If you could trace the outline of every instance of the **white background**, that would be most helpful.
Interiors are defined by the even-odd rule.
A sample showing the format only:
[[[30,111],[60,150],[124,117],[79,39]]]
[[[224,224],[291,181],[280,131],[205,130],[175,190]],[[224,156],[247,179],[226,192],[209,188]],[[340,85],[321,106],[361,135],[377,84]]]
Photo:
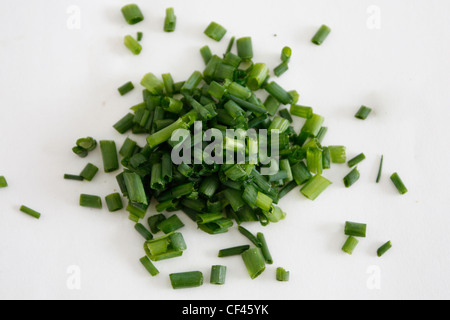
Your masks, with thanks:
[[[127,26],[119,10],[127,1],[8,0],[0,2],[0,175],[6,176],[10,187],[0,190],[0,299],[450,299],[450,264],[449,129],[450,104],[449,77],[450,2],[439,0],[417,1],[346,0],[309,1],[255,0],[138,1],[147,19],[137,26]],[[193,71],[204,69],[198,49],[207,43],[217,55],[224,52],[231,36],[253,36],[255,61],[266,62],[272,68],[278,65],[282,47],[289,44],[294,52],[289,72],[277,81],[283,86],[300,91],[302,104],[313,106],[316,113],[325,116],[329,132],[323,144],[347,146],[349,158],[364,152],[368,158],[360,166],[361,180],[350,189],[344,189],[342,178],[350,171],[345,165],[335,166],[324,174],[335,183],[315,203],[305,199],[297,189],[279,203],[288,215],[285,221],[264,228],[257,224],[246,225],[252,232],[265,232],[275,261],[257,280],[250,280],[240,257],[216,259],[218,249],[248,243],[235,229],[224,235],[210,236],[199,231],[185,215],[179,214],[187,226],[182,230],[189,248],[183,257],[158,263],[161,274],[152,279],[140,264],[143,240],[135,231],[125,212],[113,213],[80,208],[77,203],[81,192],[104,196],[117,190],[114,174],[99,173],[93,182],[71,182],[62,179],[64,173],[78,174],[88,161],[103,168],[98,148],[85,159],[76,157],[70,150],[79,137],[94,136],[97,140],[114,139],[120,147],[125,137],[116,133],[112,125],[142,99],[140,87],[125,97],[120,97],[116,89],[131,79],[136,85],[145,73],[172,73],[176,81],[185,80]],[[362,239],[353,256],[348,256],[340,250],[346,239],[342,230],[346,220],[368,223],[368,238]],[[205,274],[205,286],[196,289],[175,291],[170,288],[169,273],[200,270]],[[144,31],[143,53],[134,57],[122,44],[123,36]],[[209,285],[209,271],[212,264],[228,265],[227,285],[221,287]],[[222,42],[216,43],[202,34],[211,20],[219,22],[229,30]],[[167,6],[174,6],[178,17],[177,31],[171,35],[161,31]],[[325,22],[333,32],[322,47],[313,46],[310,41],[316,30]],[[401,197],[388,178],[397,170],[410,191]],[[365,123],[352,117],[363,103],[375,110]],[[275,270],[279,265],[291,271],[291,282],[275,282]],[[22,203],[39,211],[43,217],[38,221],[18,212]],[[72,5],[80,10],[80,29],[69,29]],[[81,289],[72,291],[70,285],[72,267],[80,271]],[[392,239],[394,248],[381,259],[376,256],[377,247]],[[380,185],[375,182],[380,155],[385,154],[385,169]],[[379,10],[379,29],[373,29],[372,23]]]

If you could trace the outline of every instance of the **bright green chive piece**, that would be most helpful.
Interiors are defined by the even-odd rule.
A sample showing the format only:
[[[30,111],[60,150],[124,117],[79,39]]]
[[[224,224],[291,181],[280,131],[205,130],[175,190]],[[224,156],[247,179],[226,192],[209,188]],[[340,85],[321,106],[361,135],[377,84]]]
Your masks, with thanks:
[[[309,119],[313,117],[313,109],[310,107],[297,105],[293,104],[290,109],[290,113],[295,116],[307,119]]]
[[[269,95],[264,103],[264,105],[268,112],[270,116],[274,116],[277,112],[281,105],[281,103],[276,99],[273,96]],[[281,111],[279,115],[286,119],[292,123],[292,118],[287,118],[286,117],[281,115]],[[290,117],[290,113],[289,116]]]
[[[174,114],[180,114],[183,108],[183,102],[179,100],[169,97],[164,97],[161,101],[161,106],[164,110]]]
[[[147,89],[151,94],[155,96],[162,95],[164,90],[164,82],[157,78],[153,73],[149,73],[145,75],[141,81],[141,85]]]
[[[289,62],[291,58],[292,54],[292,50],[291,48],[286,46],[282,50],[281,56],[281,60],[284,62]]]
[[[383,154],[381,157],[380,164],[377,177],[376,182],[377,183],[379,183],[381,179],[383,167],[384,158]]]
[[[8,186],[6,179],[4,176],[0,176],[0,188],[4,188]]]
[[[133,128],[134,124],[133,119],[134,121],[134,114],[130,113],[129,113],[120,120],[113,126],[120,134],[124,134],[125,133],[129,130]]]
[[[167,8],[166,11],[166,16],[164,26],[164,31],[167,32],[174,32],[176,28],[176,24],[177,20],[174,10],[174,8]]]
[[[141,224],[140,223],[136,223],[135,226],[135,230],[147,241],[149,241],[153,239],[153,235]]]
[[[308,148],[307,151],[307,168],[311,173],[316,174],[322,174],[323,172],[323,152],[321,149],[317,148]]]
[[[115,142],[113,141],[100,141],[100,145],[103,161],[104,167],[104,171],[107,173],[113,172],[119,169],[119,164],[117,151]]]
[[[242,60],[246,62],[250,61],[253,57],[253,49],[252,38],[250,37],[245,37],[241,38],[236,41],[238,54],[242,59]]]
[[[276,277],[277,281],[284,282],[288,282],[290,278],[290,272],[285,270],[284,268],[278,267],[276,271]]]
[[[227,30],[216,22],[211,22],[210,24],[204,32],[208,37],[216,41],[220,42],[227,32]]]
[[[266,195],[260,192],[258,192],[256,203],[257,208],[258,207],[265,212],[269,212],[271,209],[273,203],[273,199]]]
[[[313,114],[305,123],[301,131],[303,133],[308,134],[311,136],[316,137],[320,131],[324,122],[325,118],[319,115]]]
[[[153,261],[159,261],[173,258],[182,256],[187,247],[183,237],[181,233],[171,233],[166,235],[159,238],[150,240],[145,242],[144,249],[148,257]]]
[[[235,82],[232,82],[228,87],[228,93],[240,99],[247,100],[252,96],[252,94],[251,90]]]
[[[408,191],[406,187],[398,174],[399,173],[394,173],[391,177],[391,181],[392,181],[399,192],[401,195],[406,194]]]
[[[142,180],[142,179],[138,174],[134,173],[125,172],[123,176],[125,185],[127,190],[129,200],[135,203],[144,204],[144,205],[148,205],[148,201],[147,197]]]
[[[388,251],[392,248],[392,244],[391,241],[388,241],[388,242],[378,249],[377,252],[378,257],[381,257]]]
[[[347,161],[346,152],[346,147],[342,146],[329,146],[331,161],[334,163],[341,164],[346,162]]]
[[[372,109],[365,106],[361,106],[361,107],[355,116],[358,119],[362,120],[366,120],[372,111]]]
[[[80,148],[84,149],[89,152],[94,150],[97,146],[97,141],[91,137],[86,137],[88,138],[81,138],[77,140],[76,145]]]
[[[141,53],[142,49],[142,47],[140,43],[130,35],[128,35],[124,37],[124,44],[134,55],[138,55]]]
[[[366,236],[367,225],[365,224],[350,222],[346,222],[345,227],[345,235],[365,238]]]
[[[32,217],[37,218],[35,219],[40,219],[41,215],[40,213],[33,210],[25,206],[21,206],[20,209],[20,211],[29,215]]]
[[[268,77],[270,72],[269,69],[266,64],[262,63],[256,63],[251,70],[247,81],[247,86],[253,91],[260,89],[263,84]]]
[[[199,287],[203,285],[203,275],[201,272],[195,271],[197,272],[190,272],[182,273],[170,274],[170,279],[173,289],[181,289]]]
[[[264,257],[260,248],[252,248],[242,253],[242,258],[249,274],[251,278],[251,279],[255,279],[264,272],[266,268],[265,261]]]
[[[320,175],[316,175],[308,181],[305,185],[301,190],[301,193],[306,197],[311,200],[314,200],[332,184],[330,181]]]
[[[324,147],[323,150],[322,155],[323,159],[323,169],[330,169],[331,167],[331,155],[330,151],[328,147]]]
[[[200,51],[201,55],[204,61],[205,65],[207,65],[211,59],[213,55],[212,54],[211,50],[209,46],[205,46],[200,49]]]
[[[254,235],[248,230],[241,226],[239,226],[238,229],[239,232],[252,242],[255,246],[260,247],[262,246],[261,242],[259,241],[255,235]]]
[[[248,245],[242,245],[244,246],[240,246],[224,249],[220,250],[218,256],[220,258],[233,256],[237,255],[241,255],[244,252],[250,249],[250,246]]]
[[[236,40],[236,37],[233,36],[230,40],[225,53],[226,54],[230,53],[232,51],[234,44]]]
[[[161,222],[157,225],[157,228],[162,231],[166,234],[168,234],[175,231],[180,229],[185,226],[181,220],[179,219],[177,215],[174,215],[169,218]]]
[[[345,187],[348,188],[350,187],[360,179],[360,174],[356,167],[343,179]]]
[[[317,136],[316,137],[317,141],[321,144],[323,141],[328,131],[328,127],[322,127],[319,132]]]
[[[116,212],[122,209],[123,209],[123,204],[121,196],[119,193],[114,193],[105,197],[105,200],[109,211],[112,212]]]
[[[155,276],[159,274],[159,273],[158,269],[154,266],[150,259],[146,256],[142,258],[141,257],[140,261],[147,271],[153,276]]]
[[[92,181],[95,176],[99,170],[98,167],[90,163],[89,162],[80,174],[81,177],[88,181]]]
[[[277,116],[272,120],[271,124],[268,129],[269,133],[270,134],[271,134],[273,130],[278,131],[279,134],[281,134],[285,132],[289,127],[290,125],[289,121],[281,117]]]
[[[203,76],[201,72],[197,71],[195,71],[185,83],[181,90],[182,92],[186,91],[190,93],[194,91],[198,86],[203,79]]]
[[[226,88],[220,84],[214,81],[212,81],[208,89],[208,94],[215,98],[219,100],[224,96],[226,92]]]
[[[331,30],[328,26],[324,25],[321,26],[321,27],[315,35],[312,40],[313,43],[317,45],[322,45],[322,44],[327,38],[331,32]]]
[[[171,74],[169,73],[164,73],[166,74],[162,74],[162,79],[164,84],[165,92],[169,97],[172,97],[174,95],[175,91],[175,87],[173,78]]]
[[[98,209],[102,209],[102,201],[100,197],[92,195],[81,194],[80,197],[80,206],[90,208]]]
[[[274,74],[278,77],[279,77],[289,70],[289,66],[288,63],[284,62],[281,63],[281,64],[277,66],[274,70]]]
[[[211,275],[210,282],[211,284],[220,285],[224,285],[226,280],[227,267],[226,266],[218,265],[214,265],[211,269]]]
[[[260,247],[265,260],[267,264],[273,264],[273,259],[269,250],[267,242],[263,233],[257,233],[257,239],[261,245]]]
[[[126,21],[131,25],[133,25],[138,23],[144,20],[144,17],[138,5],[134,4],[130,4],[125,6],[121,10]]]
[[[272,205],[270,211],[264,212],[263,213],[264,215],[268,220],[269,221],[273,223],[276,223],[286,218],[286,213],[281,210],[278,206]]]
[[[293,102],[293,98],[288,92],[275,82],[271,82],[265,86],[265,90],[271,95],[275,98],[281,103],[285,105],[291,104]]]
[[[68,180],[79,181],[84,181],[84,178],[78,175],[66,174],[64,175],[64,179]],[[0,178],[0,189],[1,187],[1,176]]]
[[[130,92],[135,88],[132,82],[127,82],[127,83],[120,87],[118,90],[121,96],[123,96],[128,93]]]
[[[286,183],[290,182],[294,180],[292,172],[292,169],[290,163],[288,159],[282,159],[280,162],[280,169],[285,171],[287,172],[287,176],[284,180],[285,184]]]
[[[241,65],[242,61],[242,59],[238,56],[230,52],[229,52],[224,55],[223,63],[224,63],[233,67],[237,68]]]
[[[348,165],[350,168],[354,167],[367,158],[365,156],[362,152],[361,154],[360,154],[354,158],[350,160],[349,159]]]
[[[355,237],[351,236],[350,235],[342,248],[342,250],[350,255],[352,255],[359,242]]]

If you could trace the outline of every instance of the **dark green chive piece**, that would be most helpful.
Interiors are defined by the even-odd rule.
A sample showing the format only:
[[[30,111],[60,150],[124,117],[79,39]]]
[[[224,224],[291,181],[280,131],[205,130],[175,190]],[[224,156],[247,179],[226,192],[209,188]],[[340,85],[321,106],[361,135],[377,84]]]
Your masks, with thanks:
[[[137,32],[137,41],[140,41],[138,42],[142,41],[143,37],[143,32]]]
[[[376,183],[379,183],[381,179],[383,167],[384,158],[383,154],[381,157],[378,173],[376,181]]]
[[[252,248],[242,253],[242,258],[249,274],[251,278],[251,279],[255,279],[264,272],[266,268],[265,261],[264,257],[260,248]]]
[[[148,201],[147,197],[142,180],[142,178],[138,175],[139,174],[126,172],[123,176],[125,185],[127,190],[129,200],[132,202],[145,205],[148,205]]]
[[[342,248],[342,250],[350,255],[352,255],[359,242],[355,237],[351,236],[350,235]]]
[[[88,156],[88,151],[85,149],[77,146],[73,148],[72,147],[72,151],[77,155],[82,158],[84,158]]]
[[[211,59],[213,55],[209,46],[205,45],[207,46],[202,47],[200,50],[201,55],[206,66],[208,64]]]
[[[174,8],[167,8],[166,11],[166,16],[164,26],[164,31],[167,32],[173,32],[175,31],[177,19],[174,10]]]
[[[114,141],[100,141],[100,146],[102,154],[103,161],[104,167],[104,171],[107,173],[113,172],[119,169],[119,164],[117,152],[116,145]]]
[[[141,224],[140,223],[136,223],[135,226],[135,230],[147,241],[149,241],[153,239],[153,235]]]
[[[251,61],[253,57],[253,49],[252,38],[250,37],[245,37],[238,39],[236,42],[238,54],[242,59],[245,62]]]
[[[132,82],[127,82],[127,83],[120,87],[118,90],[121,96],[123,96],[128,93],[130,92],[135,88]]]
[[[120,134],[124,134],[125,133],[129,130],[133,128],[134,124],[134,114],[130,113],[129,113],[120,120],[113,126]]]
[[[227,30],[216,22],[211,22],[210,24],[204,32],[208,37],[216,41],[220,42],[227,32]]]
[[[349,159],[348,165],[350,168],[354,167],[367,158],[366,157],[364,154],[365,153],[362,153],[360,154],[354,158],[350,160]]]
[[[161,222],[157,225],[158,229],[162,231],[166,234],[168,234],[177,230],[180,229],[185,226],[181,220],[179,219],[177,215],[174,215],[169,218]]]
[[[203,285],[203,274],[198,271],[194,271],[196,272],[192,272],[180,273],[170,274],[170,279],[173,289],[179,289],[190,288],[199,287]]]
[[[211,284],[220,285],[224,285],[226,280],[227,267],[226,266],[218,265],[214,265],[213,267],[212,265],[210,282]]]
[[[399,173],[394,173],[391,177],[391,181],[392,181],[399,192],[401,195],[406,194],[408,191],[406,187],[398,174]]]
[[[288,92],[275,82],[270,82],[270,83],[266,85],[264,89],[281,103],[285,105],[291,104],[293,102],[293,98]]]
[[[288,282],[290,277],[290,272],[285,270],[284,268],[278,267],[276,271],[276,277],[277,281],[284,282]]]
[[[8,186],[6,179],[4,176],[0,176],[0,188],[4,188]]]
[[[94,150],[97,146],[97,141],[91,137],[86,137],[88,138],[82,138],[78,139],[76,143],[77,147],[79,147],[88,151],[89,152]]]
[[[238,255],[240,255],[244,252],[250,249],[250,246],[248,245],[242,245],[244,246],[240,246],[224,249],[220,250],[218,256],[219,257],[221,258],[226,257]]]
[[[274,69],[274,74],[278,77],[279,77],[289,70],[289,65],[287,64],[289,63],[283,62]]]
[[[166,217],[162,214],[158,214],[148,218],[148,224],[152,233],[155,234],[159,232],[160,230],[158,227],[158,226],[162,221],[166,220]]]
[[[35,219],[40,219],[41,215],[40,213],[33,210],[27,207],[22,205],[20,208],[20,211],[29,215],[32,217],[37,218]]]
[[[331,30],[328,26],[324,25],[321,26],[321,27],[315,35],[312,40],[313,43],[320,46],[327,38],[331,32]]]
[[[365,224],[350,222],[346,222],[345,227],[345,235],[357,237],[361,237],[365,238],[366,236],[367,225]]]
[[[362,120],[366,120],[368,116],[369,116],[372,111],[372,109],[365,106],[361,106],[361,107],[357,113],[356,113],[355,117],[358,119]]]
[[[84,179],[88,181],[92,181],[95,176],[99,170],[98,167],[90,163],[89,162],[80,174],[80,176]]]
[[[66,174],[64,175],[64,179],[68,180],[79,181],[84,181],[84,178],[78,175]],[[1,177],[0,179],[1,180]],[[1,181],[0,182],[1,184]]]
[[[141,257],[140,261],[147,271],[153,276],[155,276],[159,274],[159,273],[158,269],[154,266],[150,259],[146,256],[142,258]]]
[[[124,37],[124,44],[134,55],[138,55],[141,53],[142,49],[142,47],[140,43],[130,35],[128,35]]]
[[[258,233],[257,236],[257,238],[261,245],[260,247],[263,255],[267,264],[273,264],[273,260],[267,244],[267,242],[263,233]]]
[[[130,4],[125,6],[124,6],[121,11],[126,21],[131,25],[137,24],[138,23],[144,20],[144,17],[138,5],[134,4]]]
[[[345,187],[348,188],[350,187],[360,179],[360,174],[356,167],[343,179]]]
[[[114,193],[105,197],[105,200],[109,211],[111,212],[115,212],[120,210],[123,209],[123,202],[120,194],[118,193]]]
[[[377,252],[378,257],[381,257],[388,251],[392,248],[392,244],[391,241],[388,241],[388,242],[378,249]]]
[[[80,206],[90,208],[98,209],[102,209],[102,202],[101,198],[97,196],[91,195],[82,194],[80,197]]]

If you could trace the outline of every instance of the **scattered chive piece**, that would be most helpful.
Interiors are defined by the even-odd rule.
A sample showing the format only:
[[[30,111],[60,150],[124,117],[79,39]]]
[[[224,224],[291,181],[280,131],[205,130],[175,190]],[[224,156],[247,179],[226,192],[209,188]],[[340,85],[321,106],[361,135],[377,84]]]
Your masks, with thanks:
[[[177,19],[174,10],[174,8],[167,8],[166,11],[166,16],[164,26],[164,31],[167,32],[174,32],[176,27],[176,23]]]
[[[224,285],[225,283],[226,278],[227,268],[226,266],[218,265],[214,265],[213,267],[212,265],[210,282],[211,284],[220,285]]]
[[[367,225],[365,224],[350,222],[346,222],[345,227],[345,235],[357,237],[361,237],[365,238],[366,236]]]
[[[190,288],[199,287],[203,285],[203,275],[201,272],[195,271],[197,272],[190,272],[182,273],[170,274],[170,279],[173,289],[179,289]]]
[[[208,37],[216,41],[220,42],[227,32],[227,30],[216,22],[211,22],[210,24],[204,32]]]
[[[100,197],[92,195],[81,194],[80,199],[80,206],[90,208],[98,209],[102,209],[102,201]]]
[[[265,261],[264,257],[260,248],[252,248],[242,253],[242,258],[244,262],[251,279],[255,279],[264,272],[266,267],[265,265]]]
[[[250,246],[248,245],[242,245],[244,246],[240,246],[224,249],[220,250],[218,256],[220,258],[233,256],[237,255],[241,255],[244,252],[250,249]]]
[[[330,146],[328,147],[330,151],[331,161],[334,163],[344,163],[347,161],[346,152],[346,147],[342,146]]]
[[[360,174],[356,167],[343,179],[345,187],[348,188],[350,187],[360,179]]]
[[[147,241],[149,241],[153,239],[153,235],[141,224],[140,223],[136,223],[135,226],[135,230]]]
[[[291,123],[293,123],[293,119],[290,113],[287,109],[284,109],[280,111],[279,114],[281,117],[287,120]]]
[[[92,181],[95,176],[99,170],[96,166],[90,163],[89,162],[80,174],[80,176],[84,179],[88,181]]]
[[[97,146],[97,141],[91,137],[86,137],[88,138],[82,138],[78,139],[76,143],[77,147],[84,149],[89,152],[94,150]]]
[[[100,146],[102,154],[103,161],[104,167],[104,171],[107,173],[113,172],[119,169],[119,165],[117,153],[116,145],[114,141],[100,141]]]
[[[169,218],[161,222],[157,225],[158,229],[162,231],[166,234],[168,234],[177,230],[185,226],[181,220],[179,219],[177,215],[174,215]]]
[[[118,90],[121,96],[123,96],[128,93],[130,92],[135,88],[132,82],[127,82],[127,83],[120,87]]]
[[[20,208],[20,211],[29,215],[32,217],[37,218],[35,219],[40,219],[41,214],[27,207],[22,205]]]
[[[394,173],[391,177],[391,181],[392,181],[399,192],[399,193],[403,195],[407,193],[408,191],[406,187],[398,174],[399,173]]]
[[[133,25],[138,23],[144,20],[144,17],[138,5],[134,4],[130,4],[125,6],[121,10],[126,21],[131,25]]]
[[[313,43],[320,46],[324,42],[331,32],[331,30],[328,26],[324,25],[321,26],[321,27],[315,35],[312,40]]]
[[[159,272],[148,257],[146,256],[142,258],[141,257],[140,261],[147,271],[153,276],[155,276],[159,274]]]
[[[137,32],[137,40],[138,42],[142,41],[143,37],[143,32]]]
[[[302,185],[309,181],[312,177],[312,175],[308,170],[304,162],[300,162],[295,165],[291,167],[293,177],[297,185]]]
[[[130,35],[128,35],[124,37],[124,44],[134,55],[138,55],[141,53],[142,49],[142,47],[140,43]]]
[[[378,249],[377,253],[378,257],[381,257],[388,251],[392,248],[392,244],[391,241],[388,241],[388,242]]]
[[[201,55],[205,63],[205,65],[207,65],[211,59],[213,55],[212,54],[210,47],[206,45],[207,46],[202,47],[200,50]]]
[[[316,138],[319,143],[322,143],[328,131],[328,127],[322,127],[316,137]]]
[[[277,281],[284,282],[288,282],[290,277],[290,272],[285,270],[284,268],[278,267],[276,271],[276,277]]]
[[[164,83],[152,73],[147,73],[143,78],[141,81],[141,85],[147,89],[149,91],[151,95],[156,95],[154,96],[162,95],[164,90]]]
[[[297,116],[305,119],[309,119],[313,117],[313,109],[310,107],[297,105],[293,104],[290,109],[290,113],[295,116]]]
[[[381,157],[379,169],[376,181],[376,183],[379,183],[381,179],[383,167],[384,158],[383,154]]]
[[[262,246],[261,242],[259,241],[255,235],[254,235],[248,230],[241,226],[239,226],[238,229],[239,232],[252,242],[255,246],[260,247]]]
[[[78,175],[66,174],[64,175],[64,179],[68,180],[79,181],[84,181],[84,178]],[[0,178],[0,188],[1,186],[1,176]]]
[[[282,49],[281,58],[282,61],[287,63],[288,62],[290,61],[292,54],[292,50],[291,48],[286,46]]]
[[[6,179],[4,176],[0,176],[0,188],[4,188],[8,186]]]
[[[267,244],[267,242],[263,233],[258,233],[257,235],[257,239],[260,243],[261,245],[260,247],[265,260],[267,264],[273,264],[273,260]]]
[[[362,152],[361,154],[360,154],[354,158],[350,160],[349,159],[348,165],[350,168],[354,167],[367,158],[365,156]]]
[[[123,209],[123,204],[122,199],[119,193],[114,193],[105,197],[105,200],[109,211],[111,212],[115,212],[120,210]]]
[[[253,49],[252,38],[250,37],[245,37],[241,38],[236,41],[237,49],[239,57],[241,57],[244,62],[250,61],[253,57]]]
[[[369,116],[372,111],[372,109],[365,106],[361,106],[361,107],[355,116],[358,119],[362,120],[366,120],[368,116]]]
[[[359,242],[355,237],[351,236],[350,235],[342,248],[342,250],[350,255],[352,255],[354,250],[358,244]]]
[[[281,63],[281,64],[277,66],[274,70],[274,74],[278,77],[279,77],[289,70],[289,66],[288,63],[284,62]]]
[[[315,200],[320,194],[332,184],[330,181],[318,174],[309,180],[301,190],[301,193],[306,197],[311,200]]]

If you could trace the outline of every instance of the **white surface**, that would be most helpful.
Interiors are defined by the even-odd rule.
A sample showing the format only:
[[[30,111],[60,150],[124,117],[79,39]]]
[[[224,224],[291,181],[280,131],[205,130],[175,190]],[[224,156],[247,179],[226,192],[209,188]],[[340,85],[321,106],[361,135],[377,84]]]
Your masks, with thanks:
[[[249,1],[138,1],[146,17],[145,22],[135,26],[126,25],[119,11],[125,1],[14,0],[0,2],[0,89],[0,175],[6,175],[10,187],[0,190],[0,298],[25,299],[392,299],[450,299],[449,207],[449,104],[450,2],[441,0],[353,1],[271,1],[267,0]],[[279,81],[283,86],[300,91],[302,104],[314,106],[316,112],[326,117],[329,133],[324,143],[347,145],[349,158],[364,152],[368,158],[359,166],[362,179],[348,191],[340,180],[350,171],[344,166],[336,166],[325,174],[335,184],[315,202],[307,201],[295,190],[280,205],[288,214],[286,221],[263,228],[257,224],[246,226],[254,232],[264,231],[276,262],[259,279],[250,281],[240,257],[223,260],[215,258],[219,249],[247,242],[234,228],[230,233],[212,237],[201,232],[183,215],[179,215],[187,225],[183,232],[189,247],[183,258],[158,263],[161,275],[151,279],[138,261],[143,256],[142,241],[125,214],[83,209],[78,206],[79,193],[89,193],[104,196],[118,189],[114,176],[102,172],[90,183],[63,181],[63,173],[78,173],[88,161],[103,167],[98,149],[83,161],[72,154],[71,148],[78,137],[92,136],[98,139],[115,139],[119,147],[125,138],[114,131],[112,125],[141,99],[140,88],[122,99],[115,89],[130,79],[137,84],[146,72],[171,72],[176,81],[185,79],[195,70],[204,68],[198,49],[207,43],[218,54],[224,51],[231,36],[253,36],[255,59],[276,67],[282,46],[291,45],[294,53],[289,71]],[[353,256],[344,255],[340,249],[345,240],[343,225],[346,220],[368,223],[368,237],[361,241]],[[205,272],[205,285],[200,289],[173,291],[168,280],[168,273],[193,270]],[[144,31],[143,52],[139,57],[132,56],[122,45],[123,35]],[[220,287],[209,285],[209,271],[212,264],[226,264],[229,269],[227,285]],[[222,42],[216,43],[204,36],[203,31],[212,19],[223,24],[229,31]],[[178,19],[177,31],[171,35],[161,32],[165,9],[174,5]],[[313,46],[309,40],[323,22],[332,27],[332,34],[322,47]],[[81,29],[71,30],[67,26],[68,10],[73,4],[81,10]],[[388,179],[397,170],[411,191],[401,197]],[[363,103],[375,110],[366,122],[358,121],[352,117]],[[380,29],[371,30],[367,25],[373,4],[380,10]],[[17,210],[22,203],[43,213],[40,221],[32,219]],[[279,265],[291,271],[291,282],[275,282],[275,270]],[[81,290],[70,290],[71,266],[80,269]],[[392,240],[394,248],[381,260],[374,253],[386,240]],[[384,175],[380,185],[374,183],[381,153],[385,155]],[[379,277],[379,289],[370,285],[374,275]]]

